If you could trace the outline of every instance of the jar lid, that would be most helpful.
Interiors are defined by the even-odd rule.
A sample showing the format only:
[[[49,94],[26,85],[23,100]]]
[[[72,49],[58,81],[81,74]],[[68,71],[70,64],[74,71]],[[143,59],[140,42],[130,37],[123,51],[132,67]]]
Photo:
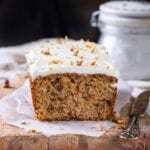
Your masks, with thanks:
[[[99,20],[110,24],[120,25],[135,26],[150,26],[150,3],[146,2],[130,1],[112,1],[103,4],[99,6],[100,11]]]
[[[100,6],[100,9],[102,12],[109,13],[113,14],[118,15],[129,17],[150,17],[150,3],[146,2],[129,1],[110,1],[112,2],[108,2]]]

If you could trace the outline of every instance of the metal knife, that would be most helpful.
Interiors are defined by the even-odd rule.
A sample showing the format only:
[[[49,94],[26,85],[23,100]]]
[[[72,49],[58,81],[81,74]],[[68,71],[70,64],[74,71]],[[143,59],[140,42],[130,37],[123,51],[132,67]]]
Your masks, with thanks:
[[[145,112],[147,108],[149,101],[150,95],[150,91],[145,91],[141,93],[135,100],[132,105],[130,113],[130,119],[128,124],[126,128],[119,136],[122,138],[136,138],[140,136],[139,121],[139,116],[143,115]]]

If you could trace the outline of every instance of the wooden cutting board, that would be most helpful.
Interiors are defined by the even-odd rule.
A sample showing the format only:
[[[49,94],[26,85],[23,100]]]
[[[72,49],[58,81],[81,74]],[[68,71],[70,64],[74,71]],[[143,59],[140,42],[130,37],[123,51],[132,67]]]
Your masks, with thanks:
[[[141,118],[140,125],[142,131],[141,132],[141,137],[137,139],[120,139],[118,135],[122,130],[117,128],[112,128],[108,131],[102,136],[97,138],[95,137],[91,137],[82,135],[64,134],[52,136],[48,138],[40,134],[34,133],[28,133],[21,129],[20,128],[9,125],[6,123],[0,118],[0,150],[81,150],[87,150],[85,149],[92,150],[145,150],[150,150],[150,119],[146,114],[145,116]],[[12,92],[22,85],[26,79],[25,75],[17,75],[15,79],[11,84],[11,88],[3,88],[2,84],[1,86],[0,84],[0,98]]]

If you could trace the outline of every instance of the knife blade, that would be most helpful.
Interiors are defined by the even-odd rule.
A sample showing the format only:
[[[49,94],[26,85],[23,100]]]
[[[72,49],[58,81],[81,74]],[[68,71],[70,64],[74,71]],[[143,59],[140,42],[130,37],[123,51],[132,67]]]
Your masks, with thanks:
[[[128,125],[124,131],[119,135],[121,139],[122,138],[136,138],[140,136],[139,121],[139,116],[145,113],[146,109],[147,109],[150,97],[150,91],[145,91],[141,93],[135,100],[132,105],[130,113],[130,119]]]
[[[131,108],[130,115],[140,115],[144,114],[144,113],[146,110],[148,106],[150,95],[150,91],[145,91],[143,92],[137,97],[133,103],[132,107]]]

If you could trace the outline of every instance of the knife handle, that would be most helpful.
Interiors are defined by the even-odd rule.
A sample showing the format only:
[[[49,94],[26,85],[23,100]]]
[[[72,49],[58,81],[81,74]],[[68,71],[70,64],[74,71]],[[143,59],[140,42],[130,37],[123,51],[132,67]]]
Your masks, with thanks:
[[[132,115],[130,118],[129,123],[127,127],[120,135],[121,138],[135,138],[139,137],[140,133],[139,126],[139,120],[138,115]]]

